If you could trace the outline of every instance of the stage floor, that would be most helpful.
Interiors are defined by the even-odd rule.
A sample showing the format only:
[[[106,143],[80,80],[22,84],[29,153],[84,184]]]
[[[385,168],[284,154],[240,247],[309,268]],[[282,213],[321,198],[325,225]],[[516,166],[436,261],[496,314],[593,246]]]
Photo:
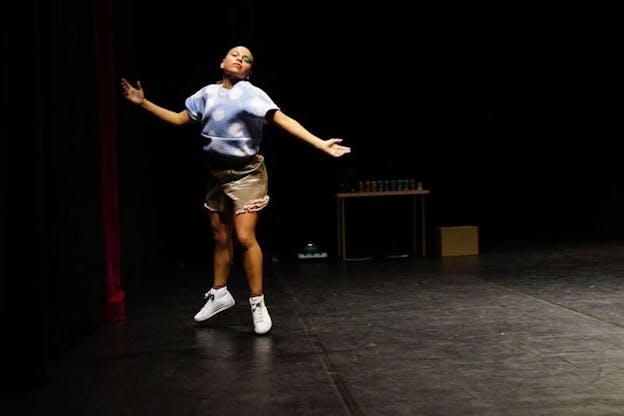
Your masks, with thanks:
[[[624,242],[545,244],[485,250],[478,256],[435,258],[377,258],[367,261],[341,263],[331,259],[268,263],[266,272],[265,297],[275,325],[268,336],[253,335],[244,276],[235,266],[229,287],[238,304],[199,327],[193,320],[210,282],[209,271],[187,269],[156,279],[143,291],[127,296],[127,321],[103,327],[49,365],[49,383],[41,389],[25,392],[4,407],[20,415],[279,415],[354,415],[519,416],[536,415],[587,416],[624,414]]]

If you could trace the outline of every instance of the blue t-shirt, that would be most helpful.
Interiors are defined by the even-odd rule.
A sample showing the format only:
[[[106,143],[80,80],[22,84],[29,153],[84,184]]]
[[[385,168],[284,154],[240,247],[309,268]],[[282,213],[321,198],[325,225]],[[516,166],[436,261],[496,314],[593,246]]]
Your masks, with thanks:
[[[200,122],[202,127],[201,135],[204,139],[203,149],[207,152],[230,157],[247,157],[257,154],[262,140],[263,128],[266,121],[265,116],[271,110],[278,110],[279,108],[264,91],[247,81],[239,81],[229,90],[218,84],[207,85],[185,100],[185,105],[191,119]]]

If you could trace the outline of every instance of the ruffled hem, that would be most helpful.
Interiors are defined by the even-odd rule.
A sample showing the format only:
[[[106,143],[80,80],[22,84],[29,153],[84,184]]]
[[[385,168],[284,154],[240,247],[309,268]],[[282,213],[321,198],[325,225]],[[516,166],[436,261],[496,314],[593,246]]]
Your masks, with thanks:
[[[260,199],[253,200],[239,210],[235,211],[235,215],[246,213],[259,211],[267,206],[269,202],[270,198],[268,195]],[[206,203],[204,203],[204,208],[211,212],[219,212],[219,210],[215,208],[210,206]]]
[[[235,212],[235,215],[252,212],[256,212],[264,208],[268,205],[270,199],[268,195],[263,198],[251,201],[245,206]]]

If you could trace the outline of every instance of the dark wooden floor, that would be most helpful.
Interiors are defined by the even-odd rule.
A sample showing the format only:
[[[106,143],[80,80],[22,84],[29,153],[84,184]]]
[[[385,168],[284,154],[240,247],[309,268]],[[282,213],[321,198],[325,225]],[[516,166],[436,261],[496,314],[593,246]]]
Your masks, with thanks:
[[[253,335],[244,279],[239,270],[233,274],[230,286],[238,304],[199,328],[191,318],[200,306],[211,277],[205,270],[182,270],[175,275],[157,277],[148,289],[127,299],[128,319],[122,323],[105,326],[51,364],[49,383],[41,389],[25,392],[5,403],[3,415],[324,415],[436,415],[443,416],[624,415],[624,242],[585,242],[483,250],[479,256],[432,258],[375,259],[368,261],[340,263],[329,259],[271,264],[266,273],[266,300],[275,325],[269,336]]]

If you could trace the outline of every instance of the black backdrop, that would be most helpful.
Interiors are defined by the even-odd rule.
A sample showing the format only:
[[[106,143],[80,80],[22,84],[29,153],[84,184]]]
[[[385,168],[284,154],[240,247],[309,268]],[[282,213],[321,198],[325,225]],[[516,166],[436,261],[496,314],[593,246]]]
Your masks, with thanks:
[[[228,47],[241,43],[251,46],[257,59],[253,81],[266,90],[285,111],[318,135],[343,137],[354,153],[344,159],[330,160],[270,127],[267,131],[264,149],[270,169],[273,204],[263,219],[265,248],[289,255],[306,241],[315,240],[332,250],[334,224],[332,193],[344,178],[360,179],[415,178],[431,189],[431,225],[479,224],[485,245],[516,239],[567,238],[621,234],[623,223],[616,211],[622,206],[612,128],[615,112],[608,98],[614,91],[613,33],[606,12],[542,7],[533,9],[453,7],[407,9],[395,2],[337,10],[327,2],[310,2],[287,7],[245,1],[218,13],[206,4],[187,10],[173,10],[167,6],[144,7],[135,2],[120,19],[117,35],[118,71],[132,79],[141,79],[153,100],[180,110],[187,95],[219,77],[218,64]],[[197,154],[197,129],[173,130],[121,103],[121,133],[128,179],[149,175],[134,183],[133,194],[158,195],[160,208],[146,214],[164,230],[170,223],[176,244],[156,239],[165,245],[172,244],[189,256],[197,244],[188,232],[201,240],[205,230],[196,228],[202,187],[194,170]],[[375,222],[383,219],[369,214],[366,221]],[[184,217],[183,229],[173,222]],[[146,223],[147,233],[156,228]]]
[[[270,176],[272,201],[261,221],[259,236],[269,257],[289,258],[306,241],[314,240],[332,250],[335,230],[332,193],[344,178],[359,180],[412,177],[431,189],[430,225],[479,224],[484,246],[520,241],[528,244],[546,239],[620,238],[624,235],[623,202],[617,141],[622,136],[616,102],[622,94],[610,11],[550,7],[493,9],[405,6],[393,1],[339,11],[323,1],[281,5],[250,1],[216,5],[211,2],[160,5],[136,1],[110,2],[116,22],[112,30],[116,76],[141,80],[150,99],[177,111],[189,94],[219,77],[218,63],[229,46],[249,44],[257,58],[252,81],[267,91],[285,112],[322,137],[343,137],[354,153],[342,159],[332,159],[268,126],[264,146]],[[2,322],[6,335],[3,380],[15,388],[46,383],[45,363],[99,327],[104,293],[104,269],[100,207],[99,150],[97,142],[93,12],[90,2],[30,2],[21,2],[11,15],[4,14],[2,75],[4,115],[1,161]],[[197,127],[170,128],[117,97],[122,280],[130,295],[149,284],[151,279],[180,267],[203,267],[210,259],[210,240],[201,201],[203,191]],[[390,214],[370,211],[361,223],[380,224]]]

